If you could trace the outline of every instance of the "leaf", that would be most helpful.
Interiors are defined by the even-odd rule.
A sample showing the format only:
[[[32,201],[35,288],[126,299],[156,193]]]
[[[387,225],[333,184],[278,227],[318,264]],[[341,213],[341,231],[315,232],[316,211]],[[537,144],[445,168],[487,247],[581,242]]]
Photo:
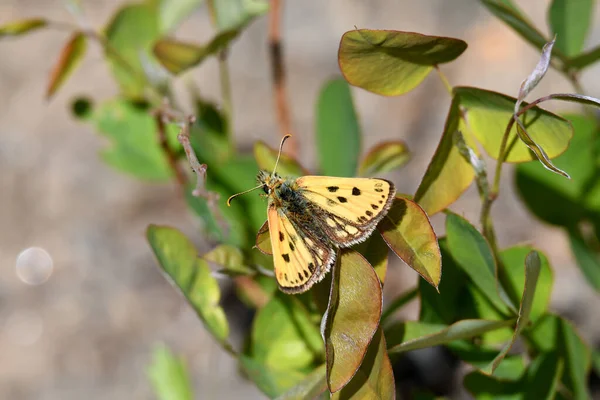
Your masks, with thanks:
[[[270,398],[274,398],[282,394],[299,383],[306,377],[304,373],[297,371],[284,369],[276,367],[268,367],[250,357],[244,355],[240,355],[239,360],[243,370],[262,392]]]
[[[261,141],[257,141],[254,146],[254,156],[260,169],[270,172],[274,169],[278,153],[278,151],[270,147]],[[306,175],[310,175],[308,171],[302,167],[300,163],[289,155],[282,153],[279,162],[277,169],[280,176],[287,177],[297,177]]]
[[[593,64],[600,59],[600,45],[590,50],[582,53],[577,56],[570,59],[566,60],[566,64],[567,66],[576,70],[580,70],[585,68]]]
[[[545,168],[551,171],[570,179],[570,176],[565,172],[555,166],[550,160],[543,148],[531,138],[521,120],[515,117],[518,135],[522,142],[526,144],[532,152],[534,152],[536,156]]]
[[[525,263],[525,280],[522,298],[521,300],[517,322],[512,340],[508,342],[495,359],[487,366],[480,371],[491,375],[506,356],[519,336],[521,332],[528,324],[531,310],[536,289],[537,283],[541,268],[541,261],[537,252],[533,250],[526,256]]]
[[[464,386],[477,400],[521,400],[523,395],[524,387],[523,383],[519,381],[500,379],[477,372],[474,371],[466,375],[463,381]]]
[[[267,304],[259,310],[253,322],[251,341],[251,355],[254,360],[270,368],[276,369],[301,371],[310,366],[319,352],[321,352],[323,345],[318,328],[309,321],[307,312],[298,300],[293,297],[278,294],[273,296]]]
[[[47,26],[48,23],[47,20],[40,18],[32,18],[30,19],[26,19],[14,21],[8,23],[0,26],[0,38],[11,36],[16,36],[31,32]]]
[[[547,314],[536,323],[529,333],[527,337],[533,348],[540,352],[550,352],[557,351],[560,357],[564,359],[564,372],[561,381],[573,394],[573,399],[585,399],[590,398],[587,387],[587,378],[590,368],[590,351],[588,347],[579,336],[571,323],[562,318],[551,314]]]
[[[488,8],[493,14],[507,24],[529,43],[540,49],[548,42],[544,36],[525,16],[514,4],[511,0],[481,0],[482,4]]]
[[[524,400],[534,400],[543,399],[550,400],[554,399],[557,391],[558,385],[564,369],[564,362],[555,352],[540,354],[530,365],[527,372],[527,379],[528,381],[524,395]]]
[[[552,49],[556,40],[554,38],[553,40],[545,44],[542,51],[541,57],[533,71],[530,74],[521,84],[514,109],[515,115],[519,111],[521,103],[527,96],[538,84],[543,78],[547,71],[550,64]]]
[[[159,86],[163,80],[167,78],[166,74],[161,74],[161,66],[151,53],[152,45],[160,36],[158,8],[146,1],[145,3],[129,4],[121,8],[112,18],[105,29],[106,43],[104,47],[106,57],[115,78],[126,97],[143,100],[145,91],[149,85]]]
[[[483,146],[488,154],[494,159],[498,159],[500,145],[508,123],[513,116],[516,99],[499,93],[471,87],[454,87],[454,93],[460,105],[465,111],[468,130]],[[550,159],[557,157],[566,150],[573,135],[572,125],[566,120],[552,113],[534,106],[524,114],[521,118],[532,140],[542,148]],[[518,141],[512,148],[506,161],[519,163],[535,159],[526,145]],[[517,133],[513,125],[508,138],[509,144]],[[522,105],[528,105],[524,101]]]
[[[452,61],[461,55],[468,46],[464,41],[452,38],[422,35],[417,33],[388,30],[381,30],[357,29],[345,33],[342,37],[338,53],[338,61],[343,75],[349,83],[375,93],[388,96],[400,95],[409,92],[422,82],[435,65]]]
[[[349,86],[344,80],[339,78],[330,80],[322,87],[318,98],[316,114],[316,133],[317,147],[320,171],[323,175],[345,177],[355,176],[361,144],[361,133]],[[340,151],[343,147],[344,151]]]
[[[361,364],[379,324],[382,306],[382,295],[380,282],[372,267],[368,263],[360,254],[352,250],[347,250],[342,253],[333,271],[333,280],[327,312],[323,317],[322,334],[325,342],[327,365],[327,380],[329,389],[333,394],[345,386],[355,374]]]
[[[184,361],[180,358],[176,357],[165,345],[155,346],[153,353],[153,358],[147,372],[157,398],[161,400],[193,400],[192,387]]]
[[[224,346],[230,347],[227,341],[229,334],[229,328],[224,311],[219,305],[220,289],[205,260],[197,258],[196,250],[191,242],[180,232],[173,228],[162,226],[150,225],[147,230],[147,240],[152,248],[161,268],[165,273],[168,280],[181,291],[211,334]]]
[[[302,381],[286,392],[277,397],[277,400],[297,400],[314,399],[327,391],[326,374],[326,365],[324,364],[315,369]]]
[[[446,228],[448,247],[452,256],[458,265],[469,277],[474,284],[493,305],[498,311],[506,315],[511,313],[505,302],[500,296],[496,278],[496,262],[490,247],[485,238],[465,219],[453,213],[448,213],[446,220]]]
[[[94,110],[92,118],[97,130],[111,141],[112,147],[102,150],[101,157],[106,163],[117,169],[135,176],[140,179],[154,181],[165,181],[170,179],[173,173],[168,163],[165,155],[157,139],[156,124],[151,115],[128,101],[116,99],[103,103]],[[176,134],[178,128],[169,126],[167,130],[168,136],[171,132]]]
[[[383,142],[372,148],[364,158],[359,167],[358,174],[361,176],[374,176],[394,170],[401,167],[407,163],[411,157],[408,149],[406,145],[403,141],[386,141],[388,142]]]
[[[379,234],[372,234],[367,240],[354,246],[353,249],[360,253],[374,269],[382,285],[384,284],[386,276],[388,264],[388,255],[389,249],[386,243]]]
[[[177,75],[185,71],[202,63],[206,58],[219,52],[227,47],[238,35],[240,31],[234,30],[229,30],[217,34],[210,42],[205,45],[198,45],[184,42],[171,38],[164,38],[157,41],[153,47],[153,53],[161,64],[170,72]]]
[[[235,29],[241,29],[255,18],[266,13],[269,9],[269,3],[263,0],[220,0],[214,2],[214,6],[217,26],[220,31]]]
[[[547,312],[550,301],[551,290],[553,286],[552,268],[551,270],[547,257],[538,250],[530,246],[514,246],[503,250],[500,254],[502,262],[502,268],[503,286],[513,303],[516,304],[520,302],[522,295],[522,291],[525,286],[526,278],[523,267],[528,253],[535,250],[538,254],[540,258],[540,270],[537,287],[534,296],[529,318],[532,322],[536,322],[541,316]]]
[[[443,134],[436,150],[415,194],[414,199],[430,216],[442,210],[457,200],[473,181],[475,175],[472,167],[461,155],[453,140],[454,133],[459,130],[460,112],[458,99],[452,101],[446,121]],[[465,139],[469,141],[469,136],[465,134]],[[473,147],[473,143],[468,143]]]
[[[46,97],[48,98],[52,97],[57,90],[66,80],[72,73],[79,64],[85,53],[87,48],[87,37],[81,32],[76,32],[71,37],[62,50],[58,60],[51,72]]]
[[[203,0],[159,0],[159,28],[162,33],[169,33],[178,27],[178,25],[196,9],[200,6]]]
[[[509,326],[514,322],[514,320],[500,321],[496,321],[469,319],[465,319],[448,326],[440,324],[431,324],[413,321],[409,321],[395,324],[386,330],[386,337],[388,340],[388,354],[394,355],[413,350],[436,346],[446,344],[455,341],[476,337],[484,333]]]
[[[590,106],[600,107],[600,100],[596,98],[589,96],[579,94],[563,93],[557,93],[555,94],[551,94],[547,96],[550,99],[560,100],[577,103]]]
[[[378,229],[385,241],[392,251],[434,287],[438,287],[441,277],[441,257],[436,235],[425,212],[413,201],[400,197],[396,197],[388,213],[378,225]]]
[[[515,180],[519,195],[531,212],[544,221],[551,224],[571,227],[576,225],[585,215],[585,205],[581,204],[589,190],[591,182],[596,182],[594,146],[595,136],[595,122],[582,116],[571,115],[567,117],[572,121],[576,133],[567,150],[564,154],[554,160],[555,165],[562,169],[567,169],[573,179],[567,180],[560,176],[554,174],[550,174],[537,162],[522,164],[517,167]]]
[[[391,363],[387,353],[385,338],[381,329],[378,329],[371,343],[363,361],[360,367],[350,382],[339,391],[330,396],[334,400],[351,399],[395,399],[396,395],[394,376]]]
[[[241,250],[231,245],[224,244],[216,247],[202,256],[206,261],[214,263],[222,267],[222,272],[234,275],[253,275],[257,272],[245,264]]]
[[[572,230],[569,233],[569,241],[571,249],[579,267],[589,284],[598,292],[600,292],[600,257],[591,249],[587,245],[579,233]]]
[[[556,35],[556,47],[562,51],[568,57],[577,56],[582,50],[589,31],[591,19],[593,14],[594,0],[553,0],[548,9],[548,20],[552,33]]]
[[[271,244],[268,223],[268,221],[264,221],[266,222],[262,225],[257,234],[256,237],[255,247],[265,255],[273,255]]]
[[[439,241],[440,251],[444,277],[440,282],[438,289],[435,289],[424,281],[419,281],[419,285],[420,303],[421,307],[419,317],[420,322],[443,324],[448,325],[455,322],[458,318],[460,310],[459,301],[464,288],[467,282],[466,276],[458,266],[449,252],[447,238],[441,238]]]

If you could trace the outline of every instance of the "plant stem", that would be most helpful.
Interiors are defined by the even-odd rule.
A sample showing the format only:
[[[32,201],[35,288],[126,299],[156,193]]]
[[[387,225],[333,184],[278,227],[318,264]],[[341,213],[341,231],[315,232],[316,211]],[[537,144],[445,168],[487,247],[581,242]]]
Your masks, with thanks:
[[[446,76],[441,70],[439,66],[440,65],[435,65],[435,68],[443,84],[447,91],[450,95],[452,98],[453,92],[453,88]]]
[[[177,156],[173,152],[169,146],[168,143],[166,132],[165,115],[159,110],[155,112],[155,120],[156,124],[159,143],[175,176],[178,183],[184,194],[187,181],[186,177],[183,171],[180,166],[177,162]]]
[[[281,136],[292,133],[291,120],[287,96],[285,77],[285,69],[282,52],[281,33],[281,0],[271,0],[270,4],[269,19],[269,29],[268,36],[273,88],[273,95],[278,123]],[[293,136],[288,142],[288,154],[295,156],[297,153],[297,143]]]

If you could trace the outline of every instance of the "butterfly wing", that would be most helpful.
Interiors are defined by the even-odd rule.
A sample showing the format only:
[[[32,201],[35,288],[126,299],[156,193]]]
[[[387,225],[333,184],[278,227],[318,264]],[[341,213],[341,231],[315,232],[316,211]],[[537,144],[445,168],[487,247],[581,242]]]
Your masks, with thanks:
[[[368,238],[379,222],[387,213],[393,201],[395,194],[395,188],[393,183],[384,179],[372,178],[337,178],[321,176],[305,176],[297,179],[296,183],[303,196],[319,210],[321,215],[318,221],[331,241],[341,247],[349,247]]]
[[[268,209],[268,223],[272,248],[276,279],[282,291],[291,294],[304,292],[324,277],[335,261],[336,253],[334,249],[318,240],[313,235],[294,224],[282,210],[271,204]]]

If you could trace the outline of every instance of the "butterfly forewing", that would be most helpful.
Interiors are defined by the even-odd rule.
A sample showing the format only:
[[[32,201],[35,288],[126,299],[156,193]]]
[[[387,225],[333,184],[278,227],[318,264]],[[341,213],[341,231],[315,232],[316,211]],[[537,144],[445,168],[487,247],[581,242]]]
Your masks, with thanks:
[[[305,199],[317,206],[321,213],[319,221],[323,229],[332,242],[342,247],[348,247],[364,240],[372,233],[378,223],[388,211],[393,201],[395,194],[394,184],[386,180],[374,178],[336,178],[320,176],[305,176],[295,180]]]
[[[335,250],[322,243],[309,233],[295,226],[282,210],[271,204],[268,210],[268,223],[273,254],[276,279],[282,291],[289,293],[299,293],[307,290],[315,283],[321,280],[335,260]]]

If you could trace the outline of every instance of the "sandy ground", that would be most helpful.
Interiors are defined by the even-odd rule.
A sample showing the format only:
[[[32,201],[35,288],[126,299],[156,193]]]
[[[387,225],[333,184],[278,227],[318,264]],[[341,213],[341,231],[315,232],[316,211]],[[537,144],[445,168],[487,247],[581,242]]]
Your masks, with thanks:
[[[0,399],[144,399],[152,397],[145,371],[153,344],[164,341],[187,359],[198,399],[264,397],[236,373],[236,363],[213,342],[188,306],[159,274],[142,233],[150,222],[174,225],[190,235],[202,250],[208,249],[199,234],[197,221],[191,218],[173,185],[144,184],[116,172],[101,162],[96,154],[105,144],[88,125],[72,120],[67,104],[76,94],[88,94],[101,101],[118,93],[96,46],[92,46],[81,68],[51,102],[43,100],[49,68],[67,35],[54,30],[0,43],[0,276]],[[336,56],[340,36],[354,26],[395,29],[462,38],[470,44],[464,56],[442,68],[454,85],[471,85],[515,95],[522,80],[537,61],[537,52],[489,14],[477,1],[463,0],[383,1],[334,0],[328,1],[286,1],[284,25],[285,50],[294,127],[299,139],[303,164],[314,167],[314,104],[322,82],[339,74]],[[413,193],[436,147],[450,100],[438,78],[433,74],[418,88],[404,97],[384,98],[354,88],[355,102],[365,134],[364,149],[383,139],[405,139],[415,156],[403,171],[390,175],[400,192]],[[547,252],[556,273],[551,306],[576,321],[584,337],[594,344],[600,341],[600,326],[592,311],[600,305],[600,300],[584,282],[571,257],[562,233],[531,218],[512,192],[510,168],[506,170],[501,197],[494,209],[501,246],[528,241]],[[255,139],[276,141],[277,131],[271,99],[266,43],[266,20],[257,20],[233,46],[230,62],[234,97],[234,132],[241,146],[249,147]],[[60,0],[0,0],[0,23],[27,16],[41,16],[66,22],[70,18]],[[16,258],[23,249],[33,246],[44,248],[53,259],[53,273],[45,284],[31,287],[14,274]],[[206,96],[219,100],[216,63],[210,61],[186,76],[196,81]],[[179,37],[205,42],[212,32],[204,9],[193,14],[178,33]],[[417,275],[399,261],[392,262],[386,293],[397,293],[415,283]],[[93,25],[101,26],[121,2],[115,0],[83,1]],[[473,188],[451,208],[475,222],[479,208],[476,192]],[[538,26],[544,26],[547,1],[535,0],[518,2]],[[567,82],[551,70],[535,94],[571,90]],[[598,67],[588,69],[582,81],[591,95],[600,96]],[[600,43],[600,18],[596,12],[588,47]],[[413,303],[403,315],[413,319],[419,307]],[[443,220],[437,215],[433,220],[438,233],[443,233]],[[180,79],[175,86],[181,90],[185,83]]]

